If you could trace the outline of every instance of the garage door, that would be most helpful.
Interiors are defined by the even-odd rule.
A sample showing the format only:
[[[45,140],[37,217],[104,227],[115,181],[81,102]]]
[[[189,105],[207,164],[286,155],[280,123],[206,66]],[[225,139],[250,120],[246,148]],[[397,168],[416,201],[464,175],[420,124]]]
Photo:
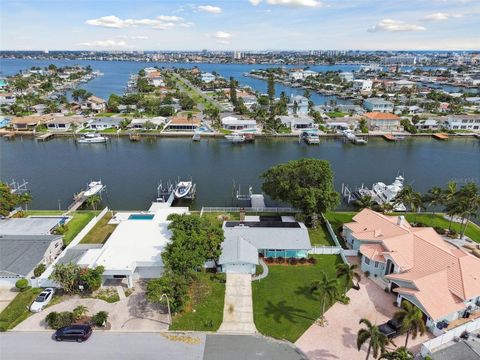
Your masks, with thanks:
[[[137,277],[141,279],[145,279],[158,278],[162,275],[163,271],[163,267],[159,266],[154,266],[150,267],[144,266],[146,267],[137,267],[135,271],[135,277]]]
[[[226,272],[228,273],[247,274],[251,274],[252,265],[250,264],[229,264],[225,266],[226,268]]]

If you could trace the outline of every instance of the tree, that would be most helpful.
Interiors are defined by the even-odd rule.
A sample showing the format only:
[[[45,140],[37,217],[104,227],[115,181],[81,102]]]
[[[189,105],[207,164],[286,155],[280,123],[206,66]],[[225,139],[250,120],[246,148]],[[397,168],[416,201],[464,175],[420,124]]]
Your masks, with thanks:
[[[455,201],[458,212],[462,219],[462,223],[461,236],[463,238],[466,228],[471,217],[477,215],[480,208],[480,195],[478,185],[472,182],[469,182],[460,189],[455,196],[456,200]]]
[[[402,346],[398,348],[391,352],[385,352],[385,353],[381,355],[380,359],[393,360],[414,360],[414,356],[407,348]]]
[[[415,213],[414,218],[414,223],[416,220],[416,215],[423,205],[423,200],[421,195],[413,190],[412,186],[407,185],[399,192],[395,199],[395,204],[403,204],[410,208],[411,211]]]
[[[230,100],[234,107],[237,105],[237,91],[236,93],[237,81],[232,77],[230,77]]]
[[[358,289],[360,288],[359,283],[361,279],[361,278],[360,274],[356,271],[358,269],[358,265],[354,264],[350,265],[345,263],[339,263],[336,267],[336,273],[337,277],[344,277],[345,279],[345,293],[346,293],[350,284],[353,284],[354,287]],[[356,284],[353,283],[354,280],[356,280]]]
[[[324,320],[325,307],[327,301],[331,303],[337,298],[338,294],[337,282],[336,279],[328,279],[327,275],[322,271],[320,275],[320,280],[313,281],[311,285],[310,290],[312,293],[317,290],[320,292],[320,296],[321,300],[322,308],[320,320]]]
[[[443,191],[440,187],[435,186],[428,190],[428,191],[424,198],[424,202],[428,204],[428,207],[432,207],[433,208],[432,212],[432,216],[436,215],[435,214],[435,211],[437,207],[444,204],[445,196],[444,192]]]
[[[358,331],[357,336],[357,348],[359,352],[362,346],[368,341],[368,348],[367,353],[366,360],[368,360],[371,352],[372,352],[375,359],[381,354],[385,353],[385,347],[391,342],[386,335],[380,332],[379,327],[371,323],[368,319],[362,318],[359,323],[364,324],[367,328],[362,328]]]
[[[422,312],[419,308],[407,301],[403,301],[401,305],[401,310],[394,313],[394,318],[401,322],[401,332],[406,334],[405,347],[407,348],[409,337],[411,333],[413,339],[417,338],[417,334],[423,335],[426,331],[425,321],[424,321]]]
[[[328,161],[322,160],[305,158],[305,159],[294,160],[272,167],[261,175],[263,181],[262,190],[274,200],[278,200],[290,203],[294,207],[302,210],[305,214],[310,215],[324,212],[335,207],[339,201],[339,194],[335,191],[333,183],[333,173]]]
[[[366,208],[371,209],[374,207],[375,203],[370,195],[363,195],[354,201],[354,205],[360,210],[364,209]]]
[[[8,216],[10,213],[17,205],[22,204],[26,205],[27,203],[31,201],[32,197],[29,192],[25,192],[21,194],[14,193],[10,187],[5,183],[0,183],[0,216]]]
[[[188,300],[188,293],[189,283],[187,279],[180,274],[175,274],[168,270],[161,278],[150,280],[147,285],[147,291],[146,291],[148,302],[163,304],[166,299],[161,295],[166,294],[170,303],[171,310],[174,312],[178,312],[182,310],[184,305]]]
[[[118,108],[122,101],[122,97],[116,94],[111,94],[108,100],[107,105],[109,111],[114,112],[118,112]]]
[[[28,81],[25,79],[22,78],[15,80],[14,85],[13,83],[14,88],[18,90],[19,91],[23,91],[27,89],[28,87]]]
[[[69,263],[65,264],[57,263],[54,267],[53,271],[49,278],[59,284],[67,294],[71,294],[75,292],[78,281],[78,279],[80,268],[79,266],[73,263]]]
[[[44,263],[40,263],[34,270],[34,276],[36,277],[40,277],[46,269],[46,265]]]
[[[272,105],[275,99],[275,84],[273,74],[270,74],[268,78],[268,87],[267,92],[270,105]]]
[[[96,206],[101,202],[101,199],[99,195],[93,195],[89,197],[88,197],[86,201],[87,205],[91,207],[94,210],[96,210]]]
[[[444,202],[447,208],[446,209],[447,213],[450,217],[449,225],[449,229],[448,229],[450,232],[452,221],[453,221],[453,217],[456,211],[454,204],[455,202],[455,197],[457,193],[457,186],[456,182],[452,181],[451,181],[447,183],[447,187],[444,191]]]
[[[88,313],[88,308],[85,306],[83,305],[79,305],[73,309],[73,316],[74,320],[78,321]]]

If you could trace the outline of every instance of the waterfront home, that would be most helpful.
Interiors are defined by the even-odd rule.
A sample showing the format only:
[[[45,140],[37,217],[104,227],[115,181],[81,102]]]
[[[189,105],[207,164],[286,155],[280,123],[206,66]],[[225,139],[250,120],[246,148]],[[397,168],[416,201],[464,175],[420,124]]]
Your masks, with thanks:
[[[46,115],[35,115],[20,117],[15,117],[11,119],[11,124],[15,130],[23,131],[28,130],[34,130],[37,125],[47,122],[53,119],[54,116],[51,113]]]
[[[278,117],[283,125],[288,128],[289,128],[293,131],[299,131],[307,129],[316,129],[317,127],[313,118],[309,116],[300,116],[289,115],[285,116],[280,116]]]
[[[416,123],[415,126],[418,130],[423,131],[427,130],[434,131],[438,130],[440,127],[438,121],[435,119],[423,119]]]
[[[0,105],[11,105],[15,103],[16,102],[16,98],[15,94],[8,92],[10,93],[0,93]]]
[[[416,83],[412,81],[401,79],[403,80],[394,81],[394,90],[396,91],[400,91],[405,88],[406,89],[414,89],[416,85]]]
[[[424,112],[424,109],[415,105],[410,106],[402,105],[398,105],[400,106],[396,106],[395,109],[394,113],[399,115],[400,114],[405,114],[412,115],[419,114]]]
[[[289,76],[293,81],[304,80],[311,76],[316,76],[318,73],[314,71],[310,70],[295,70],[291,72]]]
[[[3,128],[8,127],[10,124],[10,119],[5,117],[0,117],[0,129]]]
[[[444,328],[468,321],[467,317],[480,317],[480,259],[469,253],[447,242],[430,227],[412,227],[403,216],[387,216],[365,208],[353,217],[353,221],[343,225],[343,231],[346,242],[354,249],[358,249],[361,255],[361,269],[377,280],[388,291],[393,291],[396,295],[396,302],[398,306],[404,301],[408,301],[419,308],[424,314],[427,327],[436,335],[442,334]]]
[[[205,73],[201,73],[200,77],[202,82],[207,83],[209,83],[215,81],[216,78],[215,75],[212,74],[207,72],[203,72]]]
[[[256,120],[252,119],[239,119],[235,117],[231,116],[228,116],[221,119],[222,127],[223,128],[227,130],[235,131],[242,130],[256,130],[256,126],[257,126]]]
[[[449,130],[462,130],[478,132],[480,131],[480,115],[449,115],[443,126]]]
[[[165,83],[163,79],[159,76],[158,77],[154,77],[150,78],[150,79],[149,83],[155,87],[164,87],[165,85]]]
[[[339,118],[333,118],[325,119],[324,123],[326,128],[332,130],[339,130],[356,129],[358,126],[358,122],[359,118],[355,117],[343,117]]]
[[[354,80],[354,76],[352,72],[342,72],[338,75],[346,82],[352,82]]]
[[[378,112],[367,112],[364,116],[367,120],[367,124],[370,131],[387,132],[398,131],[402,131],[403,129],[401,125],[401,119],[396,115],[390,113]]]
[[[244,221],[225,221],[222,227],[225,237],[222,247],[222,252],[218,262],[223,272],[230,273],[242,273],[253,274],[255,273],[259,255],[266,257],[277,258],[306,258],[308,255],[308,251],[312,248],[309,237],[308,230],[303,223],[297,222],[293,217],[285,216],[245,216]]]
[[[385,100],[381,98],[369,98],[365,100],[363,105],[364,107],[367,111],[376,112],[382,112],[389,113],[393,112],[394,106],[392,102]]]
[[[157,116],[159,117],[147,118],[141,118],[133,119],[129,125],[129,128],[137,130],[146,130],[147,128],[145,127],[147,123],[152,123],[150,124],[154,126],[154,129],[150,128],[147,130],[152,130],[156,129],[160,126],[164,125],[168,122],[166,117]]]
[[[365,92],[370,92],[372,91],[373,81],[369,79],[354,79],[352,83],[352,88],[354,91]]]
[[[118,129],[120,128],[120,124],[124,119],[117,117],[104,117],[100,118],[92,118],[92,119],[88,121],[88,124],[87,129],[92,130],[99,131],[111,129]]]
[[[358,105],[348,104],[338,104],[340,105],[336,105],[334,109],[333,109],[329,111],[333,111],[336,109],[341,112],[353,114],[351,115],[363,115],[366,111],[362,107]]]
[[[289,102],[287,105],[288,109],[288,114],[291,115],[304,115],[308,114],[309,110],[309,102],[308,98],[305,97],[300,95],[295,95],[294,97],[293,93],[290,97]]]
[[[105,100],[101,98],[92,95],[87,99],[85,104],[82,105],[82,109],[89,109],[97,113],[106,111],[106,109],[107,105]]]
[[[55,132],[63,132],[73,130],[83,125],[87,120],[82,116],[56,116],[51,120],[49,120],[46,124],[48,130]]]
[[[200,120],[197,118],[193,118],[189,119],[188,117],[184,116],[174,116],[176,117],[172,117],[165,127],[165,131],[172,131],[191,132],[195,132],[200,126]]]

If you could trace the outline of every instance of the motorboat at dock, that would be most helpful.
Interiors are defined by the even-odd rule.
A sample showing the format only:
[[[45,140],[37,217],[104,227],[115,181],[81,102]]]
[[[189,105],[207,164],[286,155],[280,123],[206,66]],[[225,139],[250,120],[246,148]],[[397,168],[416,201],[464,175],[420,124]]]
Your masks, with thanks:
[[[238,133],[233,133],[231,134],[225,135],[225,138],[229,141],[233,143],[241,143],[245,142],[245,135]]]
[[[180,199],[185,197],[191,192],[193,185],[192,181],[179,181],[174,191],[174,195],[176,199]]]
[[[320,139],[319,135],[315,132],[311,131],[306,131],[302,133],[301,137],[306,143],[310,145],[313,144],[318,144],[320,143]]]
[[[88,185],[88,187],[84,194],[85,197],[90,197],[96,195],[101,192],[104,188],[104,186],[101,181],[91,181]]]
[[[79,143],[105,143],[108,139],[108,138],[97,133],[87,133],[80,138],[76,140]]]

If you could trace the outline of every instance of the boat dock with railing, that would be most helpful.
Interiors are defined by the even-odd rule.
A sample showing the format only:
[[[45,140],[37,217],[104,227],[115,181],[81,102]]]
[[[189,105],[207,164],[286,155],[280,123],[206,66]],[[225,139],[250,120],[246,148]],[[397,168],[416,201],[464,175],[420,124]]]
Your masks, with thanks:
[[[157,189],[157,194],[156,203],[164,203],[168,206],[172,206],[173,202],[180,199],[190,200],[194,200],[196,196],[196,185],[191,181],[182,181],[178,180],[174,183],[168,181],[164,184],[162,181],[158,184]]]

